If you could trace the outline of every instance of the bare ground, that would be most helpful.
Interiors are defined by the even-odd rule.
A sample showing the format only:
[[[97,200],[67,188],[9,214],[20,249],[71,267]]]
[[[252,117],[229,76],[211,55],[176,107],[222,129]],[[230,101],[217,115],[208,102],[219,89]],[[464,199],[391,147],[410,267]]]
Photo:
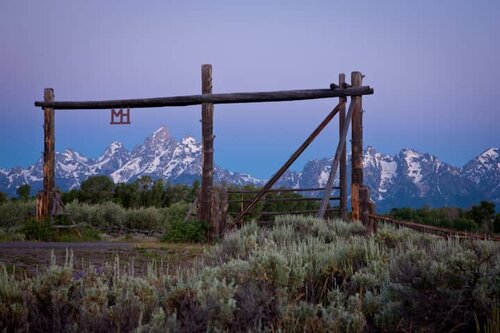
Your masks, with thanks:
[[[119,256],[121,265],[128,267],[133,264],[135,273],[140,274],[144,273],[148,263],[154,261],[168,267],[172,271],[179,269],[185,269],[191,266],[196,258],[203,253],[204,244],[171,244],[154,241],[114,242],[98,241],[100,242],[8,242],[0,243],[0,264],[4,264],[9,271],[14,271],[18,274],[25,274],[32,276],[46,269],[50,263],[52,252],[55,256],[57,264],[63,265],[67,255],[72,253],[75,272],[91,264],[97,267],[102,267],[108,262],[114,261],[116,256]]]

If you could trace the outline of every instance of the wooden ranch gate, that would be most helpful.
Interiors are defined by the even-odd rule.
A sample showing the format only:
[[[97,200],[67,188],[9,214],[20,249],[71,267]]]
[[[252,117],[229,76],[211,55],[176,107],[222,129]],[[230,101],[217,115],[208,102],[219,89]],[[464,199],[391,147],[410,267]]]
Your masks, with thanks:
[[[346,139],[349,126],[352,122],[352,175],[351,194],[352,220],[362,220],[365,225],[370,228],[369,214],[374,214],[373,205],[370,210],[368,189],[363,185],[362,152],[363,141],[362,96],[375,93],[371,87],[362,85],[363,75],[359,72],[351,72],[351,84],[345,83],[345,74],[340,74],[338,84],[331,83],[329,89],[290,90],[284,91],[212,94],[212,65],[201,65],[201,95],[101,101],[55,101],[54,89],[48,87],[44,91],[44,101],[36,101],[34,106],[43,108],[44,117],[43,192],[40,193],[37,208],[37,219],[47,219],[53,214],[59,196],[55,189],[55,110],[111,109],[111,118],[119,114],[114,109],[121,109],[120,118],[126,117],[126,123],[130,123],[130,108],[173,107],[195,105],[201,105],[202,127],[202,177],[197,216],[210,224],[213,236],[221,222],[215,211],[215,191],[213,181],[214,162],[213,155],[213,144],[214,140],[213,125],[214,104],[277,102],[329,98],[339,98],[339,102],[311,134],[242,210],[235,219],[235,225],[243,224],[243,219],[275,184],[282,175],[313,141],[337,114],[339,118],[339,140],[328,181],[324,189],[324,195],[316,216],[322,219],[329,203],[337,168],[339,168],[340,212],[343,219],[347,220],[346,146]],[[351,100],[346,116],[346,106],[348,96]],[[123,109],[127,109],[127,113],[123,115]]]

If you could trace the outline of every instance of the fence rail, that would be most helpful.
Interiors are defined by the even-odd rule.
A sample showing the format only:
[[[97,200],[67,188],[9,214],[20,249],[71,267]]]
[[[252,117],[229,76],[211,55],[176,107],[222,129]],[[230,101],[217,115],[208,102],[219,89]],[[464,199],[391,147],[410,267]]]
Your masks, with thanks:
[[[304,210],[302,211],[297,211],[277,212],[257,212],[254,214],[258,214],[266,216],[277,215],[284,215],[307,214],[313,214],[317,213],[317,210]],[[330,209],[325,210],[328,211],[334,211],[338,212],[340,210],[337,208],[332,208]]]
[[[304,192],[319,191],[323,191],[325,190],[324,186],[323,188],[299,188],[295,189],[293,188],[273,189],[266,190],[266,193],[271,192],[271,193],[282,192]],[[230,194],[256,194],[260,192],[259,190],[251,190],[247,191],[243,190],[228,190],[227,193]],[[340,189],[340,187],[336,186],[338,187],[333,187],[333,189]]]
[[[260,201],[267,202],[291,202],[310,201],[320,201],[323,199],[321,198],[314,198],[316,197],[311,198],[307,198],[301,197],[303,198],[269,198],[263,199]],[[253,200],[249,199],[244,199],[238,200],[240,199],[236,200],[228,200],[228,203],[243,203],[250,202]],[[340,197],[331,197],[328,199],[333,200],[340,200]]]
[[[261,92],[247,92],[215,94],[208,94],[181,96],[151,98],[96,101],[37,101],[33,104],[37,107],[50,108],[60,110],[71,110],[125,108],[147,108],[198,105],[205,103],[221,104],[242,103],[276,102],[302,100],[368,95],[373,94],[374,90],[368,86],[357,87],[326,89],[290,90],[283,91]]]
[[[374,219],[377,221],[381,221],[393,224],[399,226],[405,227],[425,233],[429,233],[433,234],[447,238],[451,237],[465,239],[483,240],[500,241],[500,236],[494,235],[483,234],[460,231],[447,228],[428,225],[410,221],[404,221],[391,219],[387,217],[383,216],[375,215],[370,214],[369,217]]]

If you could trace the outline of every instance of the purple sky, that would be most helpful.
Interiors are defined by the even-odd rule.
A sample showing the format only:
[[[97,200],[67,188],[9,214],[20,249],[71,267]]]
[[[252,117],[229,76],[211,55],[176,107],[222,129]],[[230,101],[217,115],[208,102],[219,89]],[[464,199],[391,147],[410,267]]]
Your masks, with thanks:
[[[338,73],[345,72],[350,82],[350,71],[359,70],[366,75],[364,83],[375,88],[375,95],[364,97],[365,146],[372,145],[382,152],[393,154],[405,146],[437,155],[444,161],[460,166],[487,148],[500,145],[500,116],[496,78],[500,76],[500,42],[500,1],[488,1],[285,1],[131,1],[10,0],[0,2],[0,167],[26,166],[35,162],[43,149],[42,112],[33,106],[33,101],[43,99],[43,87],[54,87],[57,100],[90,100],[171,96],[200,93],[200,64],[213,64],[214,92],[225,92],[325,88],[338,79]],[[248,172],[259,177],[270,177],[336,103],[335,99],[317,101],[215,106],[215,162],[232,170]],[[161,125],[166,125],[177,139],[190,134],[200,139],[200,106],[194,107],[132,110],[132,126],[109,126],[109,111],[56,111],[56,151],[69,147],[95,158],[114,140],[122,141],[130,150]],[[307,151],[293,168],[298,169],[307,159],[329,156],[335,153],[338,129],[336,120]]]

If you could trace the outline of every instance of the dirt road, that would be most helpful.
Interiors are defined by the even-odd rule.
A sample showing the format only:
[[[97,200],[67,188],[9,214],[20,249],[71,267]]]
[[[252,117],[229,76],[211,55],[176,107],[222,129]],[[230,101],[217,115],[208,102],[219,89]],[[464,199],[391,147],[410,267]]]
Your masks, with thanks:
[[[32,275],[44,270],[50,263],[52,252],[55,256],[57,263],[62,265],[65,260],[67,253],[73,255],[74,270],[79,270],[88,265],[92,264],[98,267],[114,260],[117,255],[120,259],[120,263],[127,265],[133,264],[135,272],[139,274],[145,270],[147,263],[153,261],[160,262],[171,267],[185,267],[190,265],[194,259],[203,252],[203,245],[197,244],[169,244],[157,242],[98,242],[8,242],[0,243],[0,263],[5,264],[10,272],[15,269],[16,273]]]

